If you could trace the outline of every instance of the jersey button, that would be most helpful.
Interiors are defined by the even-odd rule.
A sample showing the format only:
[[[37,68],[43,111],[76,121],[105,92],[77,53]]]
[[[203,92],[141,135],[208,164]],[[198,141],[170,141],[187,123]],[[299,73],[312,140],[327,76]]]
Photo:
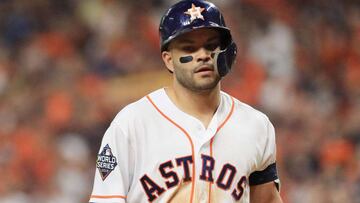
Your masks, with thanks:
[[[206,194],[203,193],[201,196],[200,202],[203,203],[207,203],[207,199]]]

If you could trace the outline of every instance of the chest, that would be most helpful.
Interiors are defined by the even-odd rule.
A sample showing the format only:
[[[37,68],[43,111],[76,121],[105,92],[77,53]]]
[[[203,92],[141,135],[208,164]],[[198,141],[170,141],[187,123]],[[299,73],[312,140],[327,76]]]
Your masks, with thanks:
[[[200,167],[206,156],[212,157],[216,163],[214,167],[215,171],[224,164],[230,163],[239,167],[251,168],[251,162],[261,153],[258,146],[261,141],[258,136],[259,132],[252,126],[247,124],[240,125],[230,119],[225,125],[220,128],[218,127],[205,129],[200,126],[195,124],[190,127],[182,126],[173,123],[165,124],[159,124],[155,122],[144,127],[137,127],[134,133],[136,138],[136,148],[138,160],[146,160],[146,165],[154,166],[170,160],[174,161],[181,157],[188,156],[192,156],[193,161]]]
[[[134,176],[137,180],[138,186],[142,188],[149,200],[172,198],[181,196],[187,200],[195,198],[199,199],[203,198],[207,200],[210,196],[208,192],[212,190],[212,195],[221,196],[225,196],[233,200],[241,198],[247,191],[246,185],[247,179],[253,168],[259,155],[256,145],[256,132],[249,127],[238,125],[230,120],[223,128],[205,129],[198,127],[186,128],[172,123],[171,125],[163,125],[154,123],[144,128],[137,128],[136,135],[137,142],[136,149],[136,168]],[[183,194],[178,191],[188,191]]]

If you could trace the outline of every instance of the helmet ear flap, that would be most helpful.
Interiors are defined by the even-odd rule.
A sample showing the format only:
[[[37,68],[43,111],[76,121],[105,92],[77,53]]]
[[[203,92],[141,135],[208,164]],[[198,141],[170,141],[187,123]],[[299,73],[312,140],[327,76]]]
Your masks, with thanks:
[[[237,48],[236,44],[233,42],[231,42],[229,46],[225,47],[227,48],[219,52],[215,53],[214,57],[215,63],[215,67],[221,77],[224,77],[231,69],[234,63],[236,62]]]

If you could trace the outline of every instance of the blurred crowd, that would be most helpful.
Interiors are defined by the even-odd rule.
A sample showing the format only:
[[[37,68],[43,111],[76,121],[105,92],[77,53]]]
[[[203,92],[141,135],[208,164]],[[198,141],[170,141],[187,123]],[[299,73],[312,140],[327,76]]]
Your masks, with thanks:
[[[140,98],[155,89],[169,84],[171,74],[166,71],[160,57],[158,30],[159,21],[165,9],[175,1],[155,0],[60,0],[0,0],[0,203],[62,202],[75,203],[88,201],[92,187],[95,170],[95,161],[103,134],[116,113],[126,104]],[[236,65],[222,83],[223,89],[239,99],[266,113],[274,124],[277,136],[279,174],[282,182],[281,193],[286,203],[345,203],[360,202],[360,2],[348,0],[213,0],[221,9],[239,47],[239,53]]]

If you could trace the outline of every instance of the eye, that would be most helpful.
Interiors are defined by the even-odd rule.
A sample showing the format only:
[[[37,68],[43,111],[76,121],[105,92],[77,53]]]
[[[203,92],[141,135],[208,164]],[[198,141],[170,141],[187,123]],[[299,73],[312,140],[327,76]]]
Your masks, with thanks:
[[[198,49],[194,46],[188,45],[185,46],[181,47],[181,50],[189,53],[194,52]]]
[[[210,43],[208,44],[207,44],[203,47],[206,49],[210,51],[213,51],[221,45],[218,43]]]

